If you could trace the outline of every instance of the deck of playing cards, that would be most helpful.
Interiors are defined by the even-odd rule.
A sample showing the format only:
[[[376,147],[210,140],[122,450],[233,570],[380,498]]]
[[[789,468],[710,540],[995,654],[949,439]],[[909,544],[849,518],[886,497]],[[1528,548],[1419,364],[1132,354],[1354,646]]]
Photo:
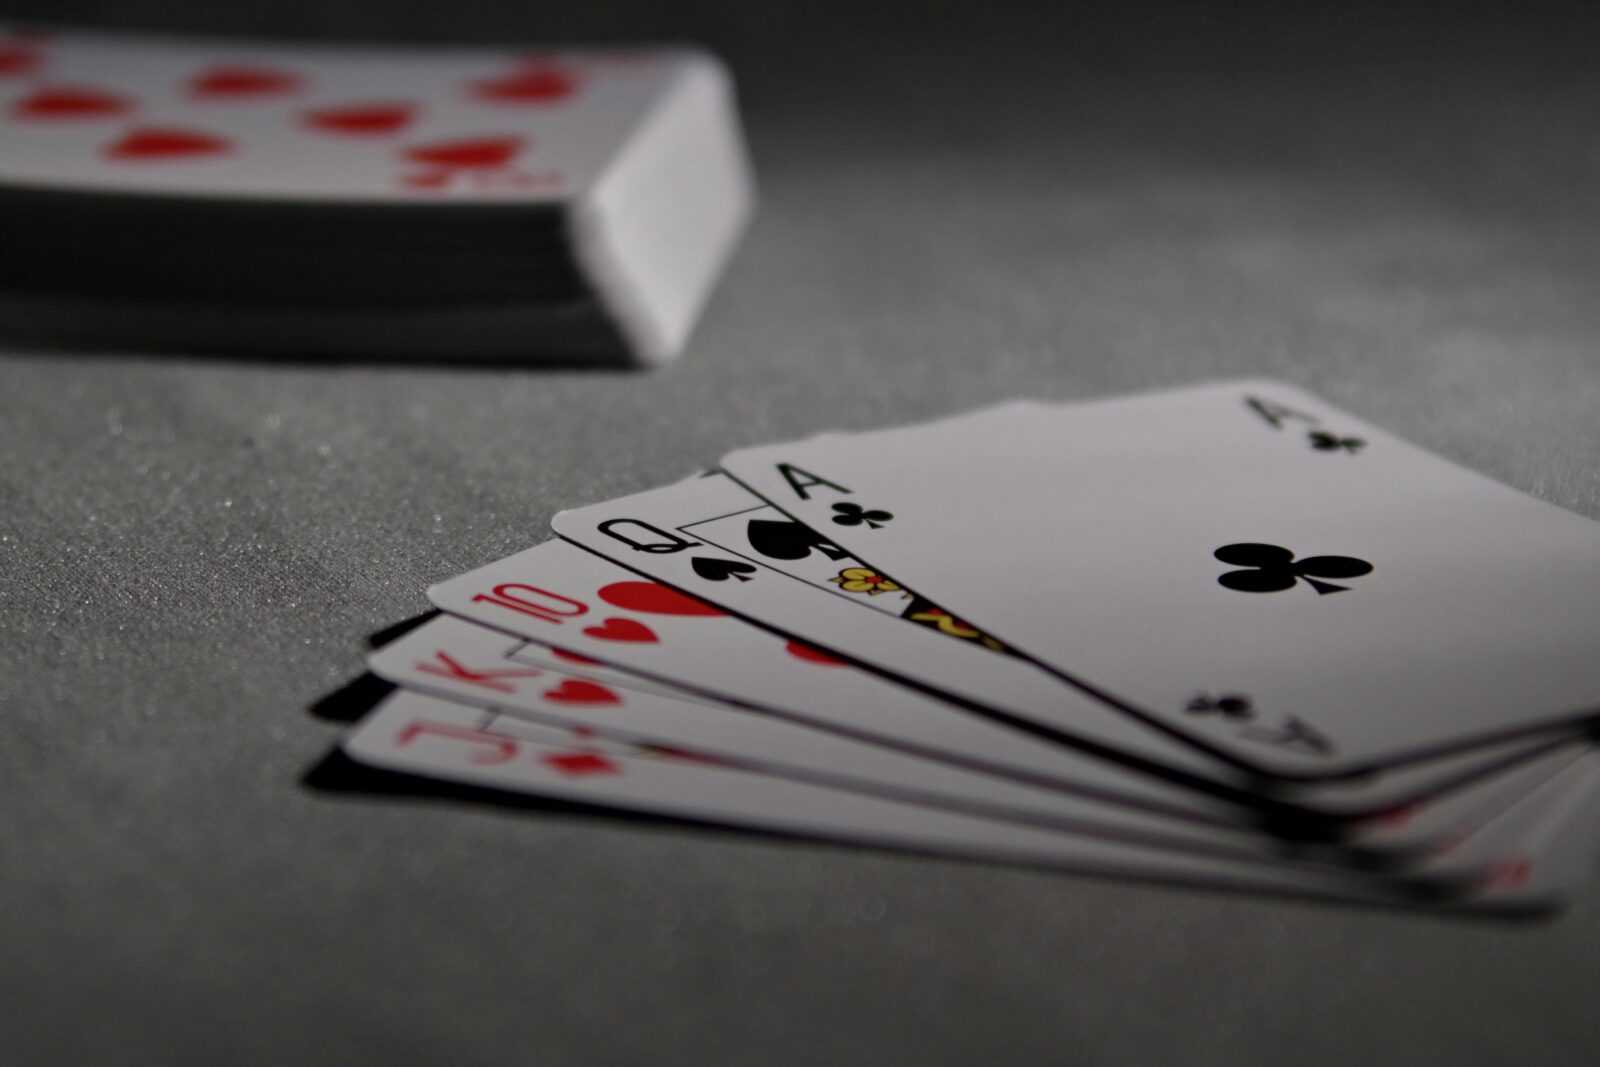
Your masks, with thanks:
[[[1600,707],[1600,527],[1439,459],[1282,382],[1235,381],[1083,404],[1015,402],[918,425],[747,448],[722,457],[719,470],[653,491],[559,513],[553,539],[429,589],[437,614],[379,645],[368,666],[393,687],[342,744],[355,761],[407,774],[744,827],[1090,873],[1383,904],[1481,910],[1551,908],[1589,873],[1600,806],[1600,759],[1590,739]]]
[[[0,210],[6,217],[0,308],[23,329],[93,342],[341,356],[661,361],[679,352],[750,211],[752,193],[729,78],[707,54],[673,48],[605,52],[522,49],[357,50],[77,34],[35,35],[0,29]]]

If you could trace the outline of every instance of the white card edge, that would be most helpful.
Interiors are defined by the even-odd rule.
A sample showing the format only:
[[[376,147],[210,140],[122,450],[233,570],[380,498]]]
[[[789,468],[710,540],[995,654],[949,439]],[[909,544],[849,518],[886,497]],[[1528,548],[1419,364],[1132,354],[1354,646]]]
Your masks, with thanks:
[[[657,366],[673,358],[681,349],[754,207],[754,186],[735,106],[731,78],[721,63],[705,52],[692,52],[687,57],[672,86],[626,142],[614,162],[567,206],[567,224],[575,261],[640,363]]]

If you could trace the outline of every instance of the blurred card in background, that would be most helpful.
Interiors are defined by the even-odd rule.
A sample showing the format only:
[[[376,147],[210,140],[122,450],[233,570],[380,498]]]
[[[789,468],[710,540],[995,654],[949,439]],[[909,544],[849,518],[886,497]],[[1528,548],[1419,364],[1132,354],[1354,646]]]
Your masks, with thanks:
[[[695,50],[358,49],[67,33],[0,31],[0,46],[10,58],[0,73],[0,211],[6,213],[8,254],[0,271],[0,300],[32,309],[34,329],[128,344],[368,356],[558,358],[658,362],[679,352],[751,208],[752,191],[728,75],[714,59]]]

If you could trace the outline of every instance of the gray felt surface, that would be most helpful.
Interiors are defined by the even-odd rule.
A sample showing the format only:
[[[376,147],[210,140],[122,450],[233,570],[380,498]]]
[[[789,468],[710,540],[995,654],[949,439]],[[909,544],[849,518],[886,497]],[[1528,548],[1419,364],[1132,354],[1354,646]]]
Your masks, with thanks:
[[[1580,67],[1505,59],[1492,33],[1469,55],[1420,69],[1403,58],[1340,69],[1147,63],[1127,71],[1080,46],[1070,78],[1052,48],[969,63],[964,41],[937,50],[737,53],[765,198],[760,216],[683,361],[655,375],[283,364],[129,353],[93,356],[0,346],[0,1059],[13,1064],[970,1063],[1583,1064],[1600,1056],[1600,1019],[1593,1006],[1600,885],[1552,921],[1508,925],[1129,884],[553,809],[517,812],[457,803],[319,794],[299,782],[339,736],[305,706],[360,669],[362,635],[423,608],[425,585],[540,540],[553,510],[667,482],[734,446],[834,427],[879,426],[1017,395],[1075,399],[1226,375],[1280,375],[1473,468],[1591,517],[1600,517],[1596,87]],[[269,28],[318,33],[311,9],[293,8]],[[392,28],[371,12],[344,35]],[[396,34],[422,35],[428,25],[400,15]],[[461,36],[491,39],[486,15]]]

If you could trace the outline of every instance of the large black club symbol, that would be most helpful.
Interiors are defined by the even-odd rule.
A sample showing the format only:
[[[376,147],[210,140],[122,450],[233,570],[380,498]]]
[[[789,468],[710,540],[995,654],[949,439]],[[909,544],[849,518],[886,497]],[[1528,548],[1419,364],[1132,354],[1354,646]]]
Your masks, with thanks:
[[[1235,543],[1218,548],[1213,554],[1220,562],[1251,569],[1230,571],[1218,577],[1218,582],[1226,588],[1248,593],[1269,593],[1289,590],[1302,579],[1320,595],[1345,591],[1350,587],[1334,584],[1324,579],[1351,579],[1371,573],[1373,566],[1364,560],[1346,556],[1326,555],[1296,559],[1290,550],[1279,546],[1260,543]]]
[[[832,510],[837,513],[832,518],[833,523],[844,526],[855,526],[863,524],[875,530],[895,518],[891,512],[875,509],[864,509],[862,505],[851,502],[841,502],[832,505]]]

